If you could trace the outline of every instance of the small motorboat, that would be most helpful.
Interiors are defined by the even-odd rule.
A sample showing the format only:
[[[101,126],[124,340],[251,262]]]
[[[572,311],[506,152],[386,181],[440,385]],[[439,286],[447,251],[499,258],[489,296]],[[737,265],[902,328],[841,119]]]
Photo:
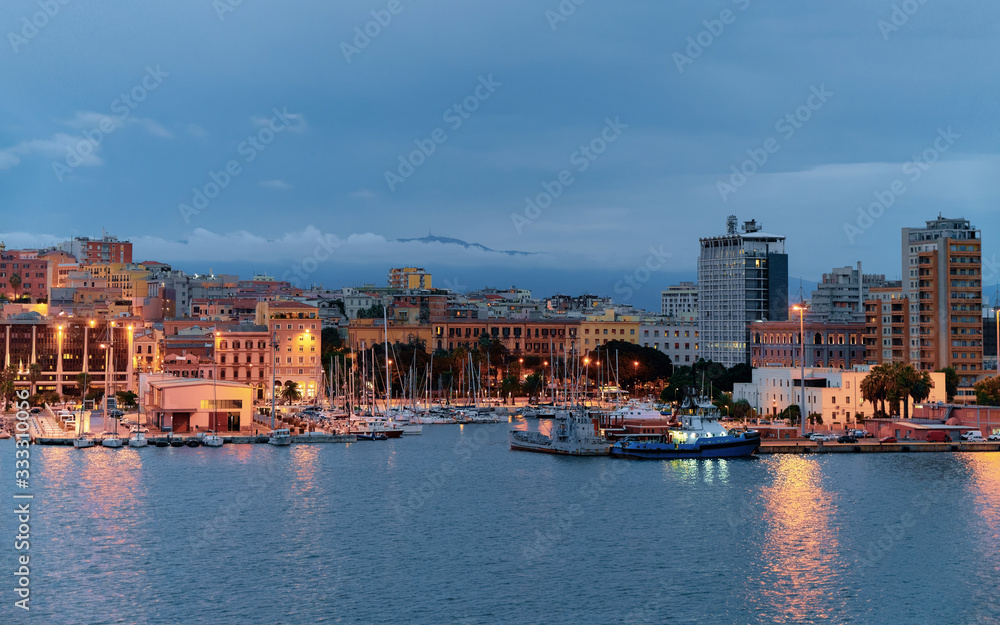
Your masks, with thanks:
[[[363,441],[388,440],[388,436],[383,433],[360,433],[356,435],[357,441]]]
[[[287,446],[291,444],[291,435],[289,429],[275,429],[272,433],[267,442],[271,445],[278,446]]]
[[[185,445],[185,442],[183,440],[170,438],[168,442],[171,447],[180,447]]]
[[[194,439],[188,439],[184,444],[189,447],[199,447],[201,444],[198,440]]]
[[[154,442],[154,445],[161,448],[170,446],[170,443],[164,440],[158,440]]]

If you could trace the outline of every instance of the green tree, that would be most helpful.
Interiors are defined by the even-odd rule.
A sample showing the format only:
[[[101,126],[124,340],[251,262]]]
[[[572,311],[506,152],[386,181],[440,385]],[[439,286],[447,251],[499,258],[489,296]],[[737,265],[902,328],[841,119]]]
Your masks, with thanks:
[[[910,388],[910,396],[916,405],[928,398],[934,385],[929,373],[925,371],[920,371],[917,375]]]
[[[138,396],[135,392],[128,390],[116,392],[116,397],[120,406],[130,410],[138,406]]]
[[[83,403],[90,389],[92,379],[89,373],[83,372],[77,374],[76,379],[77,384],[80,391],[81,404]]]
[[[3,400],[3,408],[5,412],[8,406],[14,399],[16,395],[16,387],[15,383],[17,376],[17,368],[10,366],[0,370],[0,396]]]
[[[959,381],[959,375],[954,367],[945,367],[937,371],[945,374],[945,385],[947,401],[949,404],[953,401],[958,389]]]
[[[14,272],[9,279],[9,283],[14,292],[14,301],[18,301],[18,292],[22,283],[22,279],[18,272]]]
[[[535,398],[537,399],[540,394],[543,387],[542,382],[541,375],[537,373],[526,376],[524,384],[524,392],[529,398]]]
[[[291,380],[289,380],[284,383],[280,392],[280,397],[288,404],[300,400],[302,396],[298,383]]]
[[[732,415],[734,419],[741,420],[752,418],[755,416],[755,411],[749,402],[745,399],[741,399],[732,404]]]
[[[976,400],[978,405],[993,406],[1000,406],[1000,376],[994,376],[980,381],[975,384],[974,389],[976,393]]]
[[[504,397],[520,395],[522,388],[517,376],[510,375],[512,376],[507,376],[501,381],[501,385],[500,387],[501,393]]]
[[[383,319],[386,312],[385,306],[381,304],[373,304],[372,306],[366,309],[359,310],[357,316],[360,319]]]
[[[41,367],[38,363],[31,363],[28,368],[28,377],[30,385],[30,391],[31,395],[35,395],[37,390],[37,384],[41,377],[42,372]]]

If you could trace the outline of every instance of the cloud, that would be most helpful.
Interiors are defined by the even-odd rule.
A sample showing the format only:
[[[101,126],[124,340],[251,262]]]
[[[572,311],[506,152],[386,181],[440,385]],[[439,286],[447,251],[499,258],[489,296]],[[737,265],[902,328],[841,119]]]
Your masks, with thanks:
[[[282,109],[282,117],[288,118],[292,123],[285,126],[290,132],[301,133],[307,128],[307,124],[302,114],[298,113],[289,113],[286,109]],[[274,115],[266,117],[260,117],[254,116],[249,119],[254,126],[260,127],[269,126],[274,118]]]
[[[289,189],[293,186],[282,180],[274,179],[276,180],[270,180],[262,181],[259,183],[261,187],[276,189]]]
[[[205,138],[208,134],[205,128],[198,124],[191,123],[186,126],[185,131],[190,135],[199,138]]]
[[[152,135],[164,138],[172,138],[171,133],[158,123],[148,118],[129,117],[123,120],[119,117],[90,111],[77,111],[72,118],[60,121],[63,125],[81,131],[74,135],[61,132],[56,133],[49,138],[27,140],[5,149],[0,149],[0,170],[9,169],[20,164],[21,157],[36,155],[52,159],[63,159],[72,153],[79,166],[98,166],[105,163],[98,155],[106,136],[127,126],[133,125],[142,128]]]
[[[357,199],[367,200],[376,197],[376,194],[372,192],[367,189],[360,189],[349,194],[349,197]]]

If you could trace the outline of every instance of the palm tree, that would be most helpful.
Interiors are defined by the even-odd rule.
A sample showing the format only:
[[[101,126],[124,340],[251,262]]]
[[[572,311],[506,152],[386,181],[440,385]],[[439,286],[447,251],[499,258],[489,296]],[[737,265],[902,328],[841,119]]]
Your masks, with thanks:
[[[887,377],[883,366],[879,365],[871,368],[869,374],[862,380],[861,385],[862,398],[872,404],[875,412],[885,414],[884,405],[888,395]]]
[[[298,383],[288,379],[284,384],[280,393],[280,397],[288,404],[292,402],[300,400],[302,398],[302,394],[298,387]]]
[[[7,405],[12,402],[16,394],[16,389],[15,382],[17,375],[17,368],[10,366],[0,370],[0,396],[3,400],[3,407],[6,412]]]
[[[919,372],[910,389],[910,395],[913,399],[915,404],[919,403],[925,400],[929,397],[931,390],[934,386],[931,377],[927,371]]]
[[[17,301],[18,297],[18,292],[22,283],[22,279],[18,272],[14,272],[9,279],[10,286],[14,291],[14,301]]]
[[[81,405],[83,405],[91,384],[91,377],[89,373],[81,372],[75,377],[79,388],[80,389]]]
[[[35,396],[37,389],[37,382],[40,380],[42,371],[40,365],[36,363],[31,363],[28,368],[28,377],[30,384],[30,395]]]
[[[542,382],[540,374],[535,373],[526,377],[524,384],[524,391],[529,398],[538,396],[542,388]]]

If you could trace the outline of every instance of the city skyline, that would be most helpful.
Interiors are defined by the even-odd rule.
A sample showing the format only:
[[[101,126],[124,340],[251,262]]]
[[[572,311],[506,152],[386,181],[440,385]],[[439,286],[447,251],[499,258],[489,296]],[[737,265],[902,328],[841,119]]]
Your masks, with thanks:
[[[943,213],[991,231],[1000,165],[990,124],[994,87],[975,79],[993,66],[985,18],[972,24],[933,5],[921,5],[913,15],[895,16],[893,6],[858,1],[846,7],[768,7],[741,0],[710,7],[667,7],[645,1],[624,9],[587,2],[568,15],[520,1],[476,11],[455,4],[403,7],[383,26],[385,6],[347,7],[310,3],[311,23],[276,8],[249,5],[95,8],[90,21],[116,61],[103,64],[90,50],[75,48],[81,10],[66,4],[36,32],[22,26],[39,8],[32,2],[0,7],[0,23],[9,23],[8,62],[0,74],[18,98],[0,132],[0,173],[8,206],[0,236],[13,248],[37,247],[42,241],[92,234],[102,226],[168,262],[195,260],[208,267],[244,255],[278,275],[303,260],[300,251],[320,237],[337,240],[337,259],[315,272],[316,282],[331,283],[339,274],[379,275],[387,265],[417,262],[468,285],[461,268],[471,266],[524,271],[541,291],[593,290],[615,296],[615,285],[657,248],[671,254],[656,275],[665,279],[634,296],[648,306],[661,288],[694,276],[698,237],[722,234],[729,213],[787,237],[791,285],[857,261],[894,279],[897,230]],[[396,241],[430,233],[538,256],[520,257]],[[183,25],[199,43],[187,50],[146,24]],[[986,288],[995,283],[996,248],[987,235],[983,257]],[[420,45],[412,36],[429,28],[439,33],[435,46]],[[628,67],[605,54],[616,47],[628,51]],[[998,7],[970,1],[969,8],[986,17]],[[521,42],[518,53],[495,54],[512,39]],[[117,19],[140,25],[127,32],[112,28]],[[590,273],[592,286],[584,289],[574,275]],[[205,57],[228,59],[216,66],[201,63]],[[960,37],[962,46],[939,44]]]

